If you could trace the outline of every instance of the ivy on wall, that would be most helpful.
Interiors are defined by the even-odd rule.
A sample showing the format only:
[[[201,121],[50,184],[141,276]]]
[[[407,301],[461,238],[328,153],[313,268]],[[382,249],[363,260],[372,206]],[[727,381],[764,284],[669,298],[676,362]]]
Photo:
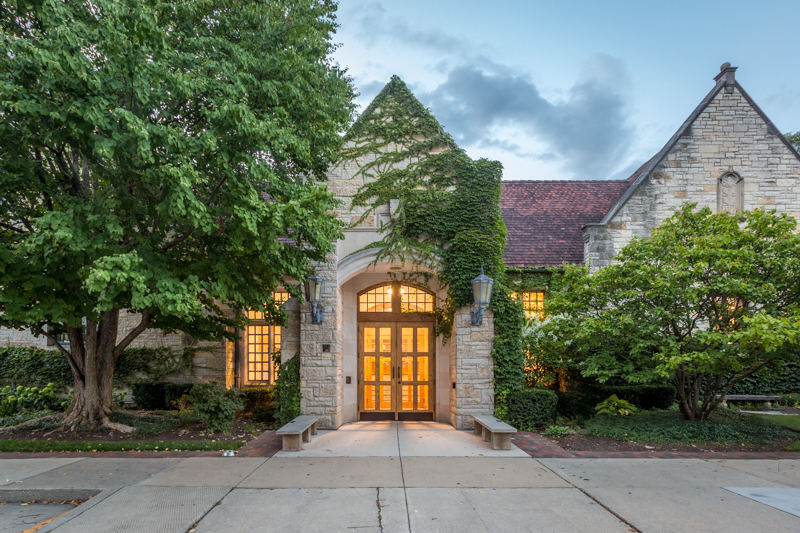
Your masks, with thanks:
[[[73,376],[66,360],[57,350],[32,347],[6,346],[0,348],[0,383],[7,385],[22,385],[28,387],[36,386],[41,387],[53,382],[57,389],[67,389],[73,386]],[[128,348],[123,351],[115,366],[114,381],[115,385],[128,385],[141,380],[156,381],[185,370],[191,373],[194,367],[193,355],[199,348],[186,346],[179,353],[167,347],[152,347]]]
[[[352,179],[363,179],[363,184],[352,198],[352,208],[364,208],[358,223],[389,205],[393,207],[391,223],[381,226],[382,240],[370,246],[377,249],[376,262],[393,262],[402,264],[411,272],[403,275],[425,285],[430,281],[430,269],[437,273],[440,287],[447,289],[447,296],[437,310],[437,332],[447,340],[452,334],[456,310],[473,303],[471,282],[483,267],[486,274],[495,280],[491,304],[495,319],[495,332],[493,354],[496,398],[500,404],[507,393],[522,386],[524,359],[521,334],[523,319],[522,306],[509,295],[515,291],[506,272],[503,259],[506,231],[499,207],[501,189],[502,165],[495,161],[470,159],[396,75],[391,80],[358,119],[345,137],[345,151],[342,162],[356,165],[358,169]]]

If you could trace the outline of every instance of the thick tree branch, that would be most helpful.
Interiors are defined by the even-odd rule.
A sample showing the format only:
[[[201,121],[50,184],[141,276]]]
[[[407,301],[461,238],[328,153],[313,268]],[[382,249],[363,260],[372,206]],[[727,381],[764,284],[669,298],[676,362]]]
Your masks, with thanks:
[[[77,375],[82,379],[85,377],[73,358],[71,353],[64,348],[57,340],[54,336],[49,333],[45,331],[43,333],[46,338],[49,339],[66,358],[71,369]]]
[[[142,318],[140,322],[113,350],[114,360],[116,362],[126,347],[127,348],[133,340],[145,330],[152,321],[155,316],[151,314],[148,310],[143,310],[142,314]]]

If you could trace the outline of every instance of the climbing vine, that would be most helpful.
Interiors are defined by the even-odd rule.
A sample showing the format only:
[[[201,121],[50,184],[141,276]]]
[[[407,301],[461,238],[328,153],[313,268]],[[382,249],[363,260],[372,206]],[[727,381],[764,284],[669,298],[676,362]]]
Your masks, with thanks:
[[[427,285],[431,270],[436,271],[440,285],[448,291],[437,311],[437,333],[450,339],[456,310],[473,303],[471,282],[483,267],[486,274],[495,280],[491,305],[496,320],[493,354],[496,399],[500,400],[523,384],[524,359],[521,336],[523,313],[520,304],[509,295],[513,290],[504,267],[503,252],[507,235],[499,207],[501,189],[502,165],[495,161],[470,159],[399,78],[395,75],[354,124],[345,138],[345,151],[341,164],[354,165],[357,169],[352,179],[363,179],[363,184],[352,198],[351,209],[361,209],[360,223],[388,205],[392,214],[391,223],[381,226],[382,240],[372,245],[377,251],[375,262],[394,262],[403,264],[420,283]]]

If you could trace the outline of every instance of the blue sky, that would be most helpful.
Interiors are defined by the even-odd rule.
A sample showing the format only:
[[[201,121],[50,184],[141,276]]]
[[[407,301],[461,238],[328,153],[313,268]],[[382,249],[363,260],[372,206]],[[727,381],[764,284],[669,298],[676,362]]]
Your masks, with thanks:
[[[399,75],[472,158],[486,157],[503,162],[505,179],[611,179],[625,177],[660,149],[711,88],[720,65],[727,61],[738,67],[737,79],[783,133],[800,130],[800,75],[796,46],[800,14],[800,1],[675,0],[660,2],[610,0],[588,1],[360,0],[339,0],[336,60],[348,70],[361,94],[357,102],[364,108],[395,73]]]

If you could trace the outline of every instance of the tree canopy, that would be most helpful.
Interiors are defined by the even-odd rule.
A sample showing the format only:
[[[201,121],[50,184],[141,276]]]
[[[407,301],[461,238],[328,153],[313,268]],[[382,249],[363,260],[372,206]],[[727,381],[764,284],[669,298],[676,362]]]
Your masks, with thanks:
[[[331,0],[143,0],[96,0],[82,3],[54,0],[0,2],[3,39],[7,50],[0,62],[0,324],[50,336],[66,331],[71,349],[60,348],[69,361],[79,387],[97,386],[110,405],[110,376],[116,356],[146,328],[184,331],[199,339],[232,337],[232,327],[244,325],[246,308],[262,309],[273,321],[282,319],[271,293],[288,277],[300,281],[310,273],[310,261],[323,261],[339,235],[333,196],[318,183],[337,154],[353,111],[351,80],[331,60],[336,4]],[[142,315],[138,325],[116,341],[120,309]]]
[[[676,385],[680,409],[685,419],[704,420],[736,382],[781,360],[800,358],[800,235],[795,233],[796,221],[791,216],[762,210],[732,214],[726,213],[712,214],[708,208],[696,210],[696,204],[687,204],[653,231],[650,239],[635,239],[617,254],[615,263],[591,274],[585,266],[569,266],[554,275],[548,307],[550,318],[536,330],[536,336],[529,341],[548,366],[575,369],[602,382],[612,379],[643,383],[669,379]]]

